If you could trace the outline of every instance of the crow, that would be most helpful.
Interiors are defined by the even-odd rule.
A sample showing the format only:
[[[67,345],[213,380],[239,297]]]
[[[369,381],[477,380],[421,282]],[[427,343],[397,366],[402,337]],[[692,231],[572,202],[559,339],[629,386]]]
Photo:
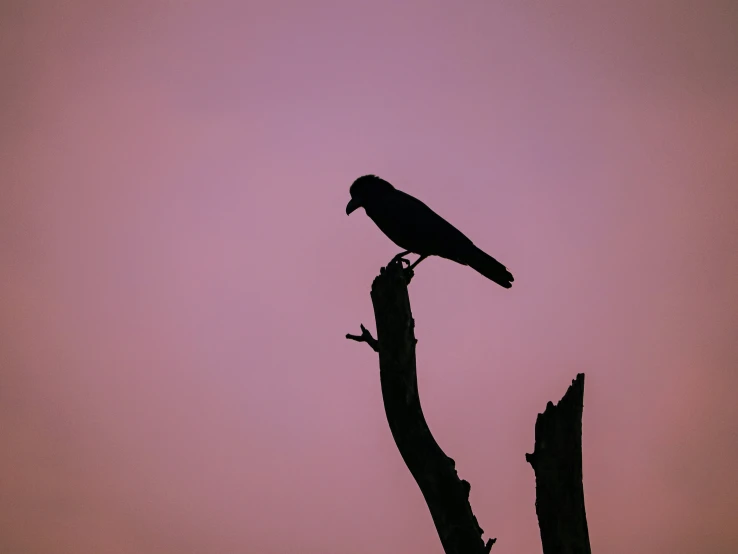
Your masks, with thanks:
[[[350,188],[351,199],[346,207],[347,216],[361,207],[387,237],[404,250],[392,260],[403,260],[409,264],[403,257],[411,252],[421,256],[407,269],[412,269],[429,256],[439,256],[473,268],[484,276],[505,288],[511,288],[513,277],[506,267],[473,244],[471,240],[422,202],[412,196],[397,189],[388,182],[374,175],[365,175],[355,180]]]

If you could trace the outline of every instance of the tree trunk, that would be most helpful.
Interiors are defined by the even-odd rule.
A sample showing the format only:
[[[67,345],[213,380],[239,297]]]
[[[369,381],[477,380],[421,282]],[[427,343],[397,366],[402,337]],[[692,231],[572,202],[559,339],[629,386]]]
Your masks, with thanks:
[[[584,374],[578,374],[559,404],[548,403],[544,412],[537,417],[535,428],[535,441],[534,452],[526,455],[526,459],[533,467],[536,478],[536,508],[544,554],[591,554],[584,502],[582,467],[582,425]]]
[[[345,335],[350,339],[368,343],[379,355],[380,376],[384,407],[392,435],[404,461],[417,483],[425,499],[446,554],[488,554],[497,539],[482,540],[483,531],[479,526],[469,503],[470,484],[458,477],[454,461],[445,454],[432,436],[422,412],[417,385],[414,327],[407,286],[413,272],[403,269],[402,263],[392,261],[373,281],[371,293],[377,328],[376,341],[362,324],[362,335]],[[581,443],[584,375],[580,373],[557,406],[549,402],[545,411],[536,421],[534,454],[525,454],[536,475],[536,506],[544,554],[590,554],[590,549],[583,495]]]
[[[407,276],[400,263],[391,263],[373,282],[371,294],[376,320],[381,385],[385,410],[391,432],[402,457],[424,496],[446,554],[481,554],[490,552],[494,539],[490,539],[485,546],[481,536],[483,531],[479,526],[469,503],[470,484],[458,477],[453,460],[444,453],[431,434],[422,411],[417,385],[414,326],[407,288]]]

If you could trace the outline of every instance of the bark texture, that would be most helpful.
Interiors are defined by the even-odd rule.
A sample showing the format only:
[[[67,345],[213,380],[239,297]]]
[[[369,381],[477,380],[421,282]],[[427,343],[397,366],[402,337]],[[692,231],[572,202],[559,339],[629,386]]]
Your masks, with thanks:
[[[485,544],[481,537],[483,532],[473,514],[469,501],[470,484],[458,477],[454,461],[445,454],[432,436],[422,412],[417,385],[414,325],[407,288],[408,275],[399,262],[389,264],[372,283],[371,296],[376,320],[381,386],[385,411],[393,438],[405,463],[416,481],[425,499],[446,554],[480,554],[489,552],[495,539],[491,539]]]
[[[558,404],[548,403],[544,412],[537,417],[535,428],[535,441],[534,452],[526,455],[526,459],[533,467],[536,479],[536,509],[544,554],[591,554],[584,502],[582,467],[582,424],[584,381],[584,374],[579,374]]]

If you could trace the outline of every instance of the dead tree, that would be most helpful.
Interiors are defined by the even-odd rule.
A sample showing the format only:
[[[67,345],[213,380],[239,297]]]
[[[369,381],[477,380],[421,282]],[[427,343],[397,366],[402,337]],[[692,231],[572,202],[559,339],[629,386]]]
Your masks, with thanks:
[[[558,404],[548,403],[544,412],[538,415],[535,427],[535,441],[534,452],[525,456],[533,468],[536,476],[536,509],[544,553],[577,554],[591,554],[584,502],[582,467],[582,420],[584,385],[584,374],[578,374],[565,394]]]
[[[362,335],[345,335],[350,339],[366,343],[379,354],[380,378],[385,411],[393,438],[404,461],[417,483],[426,501],[443,547],[446,554],[488,554],[496,540],[483,541],[481,529],[469,503],[470,484],[457,475],[454,461],[444,453],[431,434],[422,412],[417,385],[414,327],[407,286],[412,275],[398,262],[391,262],[374,280],[371,291],[377,330],[377,340],[361,324]],[[535,453],[526,456],[536,472],[537,510],[544,554],[590,554],[583,498],[581,455],[581,424],[583,389],[583,374],[579,376],[557,407],[549,403],[545,412],[537,417]]]

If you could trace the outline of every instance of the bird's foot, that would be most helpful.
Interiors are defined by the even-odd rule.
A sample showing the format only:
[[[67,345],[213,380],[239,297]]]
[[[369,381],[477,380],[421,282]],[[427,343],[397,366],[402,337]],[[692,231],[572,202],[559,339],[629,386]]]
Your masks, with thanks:
[[[407,252],[403,252],[399,254],[398,254],[391,259],[390,264],[397,262],[407,265],[408,267],[412,264],[411,263],[407,258],[403,257],[409,253]]]
[[[413,267],[419,262],[411,263],[407,258],[403,257],[410,252],[402,252],[392,258],[390,262],[387,264],[387,268],[394,264],[400,264],[404,278],[408,285],[414,275]]]

